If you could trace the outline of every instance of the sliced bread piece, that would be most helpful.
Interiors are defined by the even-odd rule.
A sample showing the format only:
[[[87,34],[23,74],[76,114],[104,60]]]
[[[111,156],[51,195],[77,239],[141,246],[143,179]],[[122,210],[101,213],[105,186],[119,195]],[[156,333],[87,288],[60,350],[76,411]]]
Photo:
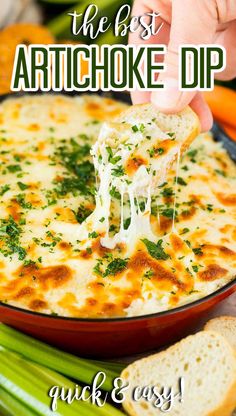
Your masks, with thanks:
[[[156,173],[172,165],[177,156],[185,151],[200,131],[199,119],[189,106],[177,114],[165,114],[160,112],[151,104],[144,104],[131,106],[110,123],[105,123],[101,129],[98,140],[94,147],[93,152],[98,158],[103,159],[104,164],[110,162],[124,168],[124,172],[131,178],[141,166],[149,168]]]
[[[223,336],[225,337],[235,350],[236,352],[236,317],[228,316],[224,316],[216,318],[215,318],[211,320],[205,325],[204,329],[207,330],[215,331],[219,333]]]
[[[139,125],[144,124],[144,126],[150,123],[154,123],[157,129],[168,135],[174,136],[176,140],[181,147],[182,151],[189,147],[189,146],[194,139],[200,132],[200,124],[199,119],[194,111],[188,106],[179,113],[171,114],[166,114],[159,111],[156,108],[152,103],[136,105],[130,107],[124,111],[116,118],[116,122],[122,123],[124,122],[132,125]]]
[[[182,403],[179,397],[175,398],[173,405],[168,414],[172,416],[230,416],[236,406],[236,357],[233,349],[226,339],[216,332],[206,331],[202,331],[183,340],[165,351],[137,361],[130,365],[122,372],[121,377],[129,383],[129,388],[126,393],[123,405],[128,414],[134,416],[152,416],[163,415],[163,411],[159,408],[153,407],[153,400],[149,401],[143,399],[136,401],[134,399],[134,392],[137,386],[142,387],[146,386],[155,387],[160,393],[164,387],[168,388],[172,387],[175,394],[179,391],[179,379],[183,377],[184,383],[184,389],[182,399]]]

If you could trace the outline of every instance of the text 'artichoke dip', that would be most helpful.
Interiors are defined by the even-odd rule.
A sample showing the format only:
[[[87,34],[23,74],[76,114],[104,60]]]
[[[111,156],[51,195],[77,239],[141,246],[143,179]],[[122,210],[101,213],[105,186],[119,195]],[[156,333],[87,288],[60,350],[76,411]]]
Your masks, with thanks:
[[[96,228],[93,215],[100,191],[99,163],[94,166],[90,151],[96,140],[103,122],[109,123],[125,109],[125,105],[113,100],[92,95],[88,96],[72,97],[44,94],[4,100],[0,107],[0,196],[0,300],[8,304],[44,313],[65,316],[99,318],[142,315],[165,310],[199,299],[213,292],[234,278],[236,271],[236,167],[220,144],[214,142],[210,135],[199,135],[179,162],[178,176],[175,163],[149,193],[137,192],[131,196],[119,186],[123,173],[133,178],[138,167],[146,163],[136,158],[128,161],[124,173],[119,162],[120,155],[113,152],[112,145],[106,145],[104,157],[109,161],[110,174],[115,178],[111,186],[104,189],[105,203],[109,204],[109,211],[101,205],[99,217],[96,207]],[[130,128],[134,139],[146,126],[131,123]],[[148,150],[147,157],[161,156],[165,149],[161,147]],[[137,184],[146,179],[144,171],[140,170]],[[129,241],[134,224],[135,216],[136,238]],[[148,229],[146,225],[144,212],[148,212]],[[172,131],[164,140],[174,139]]]

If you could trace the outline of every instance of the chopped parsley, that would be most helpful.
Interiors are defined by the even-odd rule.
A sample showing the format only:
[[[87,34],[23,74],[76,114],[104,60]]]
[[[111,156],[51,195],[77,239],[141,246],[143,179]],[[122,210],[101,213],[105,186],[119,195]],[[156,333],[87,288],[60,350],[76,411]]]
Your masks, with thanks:
[[[108,161],[113,164],[115,164],[121,160],[121,156],[114,156],[111,147],[107,146],[109,147],[106,147],[106,150],[108,154]]]
[[[180,234],[181,235],[185,234],[190,231],[188,228],[183,228]]]
[[[9,172],[13,173],[18,172],[22,170],[20,165],[19,164],[15,164],[13,165],[8,165],[7,168]]]
[[[194,158],[197,156],[198,150],[196,149],[194,149],[187,152],[188,157],[189,155],[190,160],[192,163],[196,163],[196,159]]]
[[[186,186],[187,184],[184,180],[183,178],[179,177],[177,177],[177,182],[179,185]]]
[[[10,191],[10,185],[6,184],[0,187],[0,196],[3,196],[9,189]]]
[[[96,264],[93,268],[93,272],[98,275],[101,276],[103,275],[103,273],[100,267],[102,265],[102,261],[103,260],[99,259]]]
[[[164,197],[169,197],[174,195],[174,192],[172,188],[168,187],[164,188],[161,192],[161,195]]]
[[[105,271],[103,274],[104,277],[106,277],[110,275],[115,275],[126,269],[128,261],[128,259],[116,258],[110,262],[107,266]]]
[[[112,187],[109,193],[110,193],[111,197],[112,197],[119,200],[121,199],[121,196],[119,192],[116,188],[117,187],[113,186]]]
[[[149,154],[152,159],[155,155],[160,155],[164,153],[164,149],[160,147],[158,148],[153,147],[153,148],[147,150],[147,151]]]
[[[224,171],[223,170],[215,169],[215,173],[216,173],[221,176],[224,177],[226,177],[226,175]]]
[[[131,217],[129,217],[125,219],[123,225],[123,226],[126,231],[129,227],[131,222]]]
[[[149,154],[150,158],[153,158],[155,154],[154,148],[150,148],[152,149],[148,149],[147,151]]]
[[[169,218],[173,218],[174,214],[174,209],[172,208],[165,208],[167,209],[163,209],[161,212],[161,215],[166,217]]]
[[[168,184],[167,182],[163,182],[162,184],[158,186],[158,188],[162,188]]]
[[[18,259],[20,260],[24,260],[26,256],[26,251],[20,244],[20,239],[21,229],[18,224],[14,221],[13,217],[10,216],[8,219],[2,219],[0,223],[0,240],[5,244],[0,248],[0,252],[5,256],[13,255],[15,253],[19,254],[18,255]]]
[[[199,248],[194,248],[191,250],[195,253],[193,254],[199,255],[203,255],[203,251],[202,251],[201,247],[197,247]]]
[[[54,191],[60,196],[65,196],[70,192],[75,195],[79,192],[84,195],[94,195],[94,190],[95,176],[94,165],[88,160],[80,161],[86,157],[90,156],[90,145],[86,143],[87,144],[82,145],[78,144],[74,138],[71,138],[68,146],[66,145],[61,146],[56,150],[55,156],[64,167],[68,170],[67,175],[61,179],[53,181],[57,186]],[[71,174],[69,177],[69,171]]]
[[[88,208],[83,204],[81,204],[78,209],[76,213],[75,211],[74,214],[76,218],[77,221],[81,224],[92,212],[92,210]]]
[[[112,169],[112,175],[118,177],[123,176],[125,172],[124,173],[124,168],[121,166],[117,166],[116,168]]]
[[[28,185],[21,182],[17,182],[18,187],[22,190],[24,190],[28,188]]]
[[[164,241],[160,239],[157,243],[155,243],[147,239],[142,239],[144,240],[141,240],[145,245],[148,251],[148,252],[151,256],[152,257],[158,260],[166,260],[171,257],[167,254],[162,246],[163,242]]]
[[[146,271],[143,276],[144,278],[151,279],[151,278],[154,274],[154,271],[151,269],[150,269]]]
[[[188,240],[184,240],[186,244],[187,244],[190,249],[191,247],[191,242]]]
[[[112,223],[109,227],[109,232],[118,232],[118,229],[117,225],[113,224]]]
[[[98,237],[100,235],[95,231],[92,232],[88,234],[89,238],[92,238],[93,239]]]
[[[138,126],[137,125],[133,125],[132,128],[133,132],[138,132],[139,130]]]
[[[70,146],[68,146],[64,145],[59,147],[56,152],[56,156],[58,156],[62,164],[66,166],[69,170],[74,171],[79,160],[80,160],[86,156],[89,156],[90,152],[90,147],[87,143],[83,145],[78,144],[74,138],[70,138]]]
[[[142,122],[139,126],[135,125],[132,126],[132,131],[136,133],[136,132],[141,131],[139,132],[143,133],[145,129],[145,126]]]
[[[94,195],[94,167],[92,163],[88,161],[75,165],[74,170],[75,176],[64,177],[62,180],[55,181],[56,186],[55,191],[59,196],[65,196],[70,192],[75,195],[80,192],[84,195]]]
[[[213,210],[213,204],[207,204],[207,210],[210,212],[214,211]]]
[[[19,194],[16,196],[16,200],[22,208],[26,209],[30,209],[32,208],[32,204],[30,202],[26,202],[25,198],[25,194]]]

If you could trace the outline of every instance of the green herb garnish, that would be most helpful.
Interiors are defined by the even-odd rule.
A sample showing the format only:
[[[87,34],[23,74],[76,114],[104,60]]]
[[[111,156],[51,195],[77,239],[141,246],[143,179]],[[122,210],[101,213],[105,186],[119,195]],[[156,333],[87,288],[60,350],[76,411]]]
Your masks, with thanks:
[[[9,189],[10,191],[10,186],[7,184],[0,187],[0,196],[3,196]]]
[[[92,213],[92,210],[86,207],[85,205],[81,204],[78,209],[76,213],[75,211],[74,213],[77,220],[80,224]]]
[[[161,211],[161,215],[162,215],[168,218],[173,218],[174,214],[174,209],[172,208],[167,208]]]
[[[152,257],[158,260],[166,260],[171,257],[167,254],[162,246],[163,242],[164,241],[160,239],[157,243],[155,243],[147,239],[142,239],[144,240],[141,240],[145,245],[148,251],[151,256]]]
[[[193,254],[199,255],[203,255],[203,251],[202,251],[201,247],[197,247],[199,248],[194,248],[191,250],[195,253]]]
[[[13,173],[18,172],[22,170],[20,165],[18,164],[14,164],[16,165],[8,165],[7,168],[9,172]]]
[[[187,184],[184,180],[183,178],[179,177],[177,177],[177,182],[179,185],[186,186]]]
[[[115,275],[119,273],[124,270],[127,266],[128,260],[126,259],[116,258],[110,262],[107,267],[104,273],[103,274],[104,277],[106,277],[109,275]]]
[[[118,177],[119,177],[123,176],[125,172],[124,173],[124,168],[121,166],[117,166],[116,168],[112,169],[112,175]]]
[[[24,190],[28,188],[28,185],[25,184],[21,182],[17,182],[18,187],[22,190]]]
[[[93,239],[98,237],[100,235],[96,232],[94,231],[88,234],[89,238],[92,238]]]
[[[172,188],[168,187],[166,188],[165,188],[161,191],[161,195],[164,197],[169,197],[174,195],[174,192]]]

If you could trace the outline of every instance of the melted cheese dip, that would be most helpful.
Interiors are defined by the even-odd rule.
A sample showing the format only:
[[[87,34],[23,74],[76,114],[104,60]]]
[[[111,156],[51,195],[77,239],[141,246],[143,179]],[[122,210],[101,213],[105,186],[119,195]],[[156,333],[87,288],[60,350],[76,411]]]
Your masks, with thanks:
[[[151,195],[134,196],[132,200],[122,193],[120,187],[112,186],[105,202],[110,204],[109,219],[106,218],[106,210],[102,205],[96,219],[100,226],[95,229],[93,221],[89,222],[99,195],[99,180],[96,176],[90,150],[98,135],[102,123],[115,117],[125,108],[123,104],[93,95],[71,98],[58,95],[44,95],[7,99],[0,108],[0,300],[5,303],[40,312],[65,316],[99,318],[142,315],[169,309],[206,296],[233,279],[236,273],[236,168],[224,150],[207,135],[199,136],[180,162],[178,178],[175,165],[163,183],[159,183]],[[136,225],[139,229],[139,239],[127,245],[121,237],[114,245],[104,244],[104,237],[112,242],[121,228],[124,234],[130,227],[132,212],[139,213],[140,218],[136,218]],[[147,208],[148,202],[151,227],[149,231],[140,222]],[[109,221],[109,235],[104,235],[104,224]],[[108,195],[106,185],[103,194]],[[156,236],[156,241],[149,236]]]

